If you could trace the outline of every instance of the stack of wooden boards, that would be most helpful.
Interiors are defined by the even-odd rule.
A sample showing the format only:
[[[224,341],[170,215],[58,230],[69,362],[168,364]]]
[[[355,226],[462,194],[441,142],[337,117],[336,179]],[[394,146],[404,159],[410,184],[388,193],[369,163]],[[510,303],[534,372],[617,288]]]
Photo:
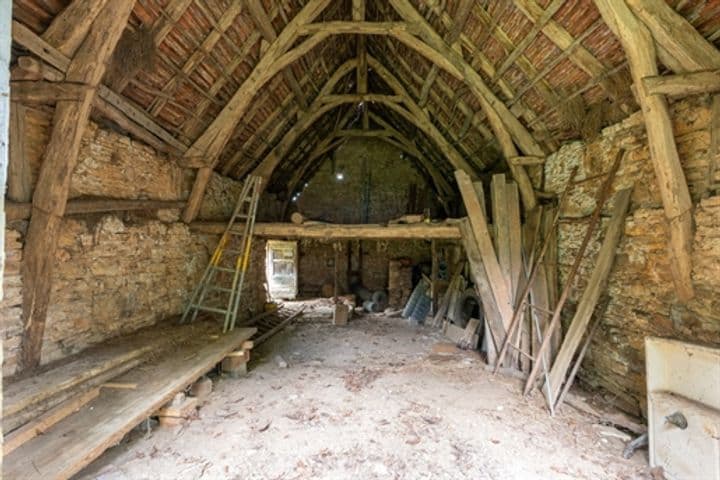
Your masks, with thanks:
[[[68,479],[123,438],[126,433],[156,412],[173,398],[235,351],[257,331],[253,328],[239,328],[222,336],[215,322],[200,322],[182,326],[164,324],[152,327],[106,345],[96,347],[31,377],[10,382],[5,387],[3,429],[6,434],[5,453],[3,468],[4,478],[41,479]]]
[[[610,195],[614,178],[624,154],[621,150],[598,191],[595,208],[588,220],[587,230],[561,292],[557,292],[555,235],[560,211],[569,191],[577,184],[574,169],[557,207],[546,209],[539,207],[525,214],[525,225],[521,224],[520,204],[517,186],[502,175],[493,176],[491,187],[493,225],[488,224],[482,183],[472,181],[465,172],[459,170],[454,173],[469,217],[460,227],[472,279],[484,308],[489,362],[495,364],[495,372],[502,366],[521,369],[527,376],[524,393],[528,394],[535,385],[541,368],[544,374],[544,390],[551,413],[561,403],[569,388],[595,331],[602,312],[596,312],[605,303],[599,300],[607,283],[624,226],[632,189],[619,190],[616,194],[609,223],[592,271],[564,339],[561,339],[560,319],[565,303],[575,283],[574,278],[600,220],[601,212]],[[596,321],[588,328],[594,313]]]

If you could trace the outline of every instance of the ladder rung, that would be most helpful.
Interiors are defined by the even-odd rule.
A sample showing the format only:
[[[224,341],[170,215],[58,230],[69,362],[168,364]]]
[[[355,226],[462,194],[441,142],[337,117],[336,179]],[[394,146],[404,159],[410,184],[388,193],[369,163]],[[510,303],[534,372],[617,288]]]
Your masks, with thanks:
[[[215,266],[211,267],[216,270],[217,270],[229,273],[235,273],[236,271],[235,269],[223,267]]]
[[[201,305],[193,304],[190,306],[200,311],[205,311],[213,313],[223,314],[227,314],[227,310],[213,307],[209,307]]]
[[[208,289],[210,290],[226,292],[232,292],[233,290],[229,288],[216,286],[214,285],[208,285]]]

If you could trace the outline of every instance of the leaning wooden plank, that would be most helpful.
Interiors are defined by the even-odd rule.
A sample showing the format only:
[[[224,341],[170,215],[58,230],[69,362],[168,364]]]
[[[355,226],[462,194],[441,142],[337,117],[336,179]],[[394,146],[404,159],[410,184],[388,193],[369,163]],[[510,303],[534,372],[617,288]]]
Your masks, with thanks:
[[[28,441],[5,458],[4,473],[7,478],[20,478],[28,480],[60,480],[69,478],[86,466],[111,446],[120,441],[125,434],[166,403],[177,393],[199,378],[255,333],[255,328],[241,328],[220,336],[214,335],[199,335],[190,342],[176,349],[155,366],[135,369],[118,378],[116,382],[138,383],[138,389],[102,391],[99,397],[82,410],[64,419],[43,435]]]
[[[3,438],[3,454],[7,455],[20,446],[31,439],[43,434],[54,425],[71,414],[75,412],[92,400],[98,397],[100,390],[99,388],[93,388],[90,390],[81,392],[59,405],[49,410],[33,420],[33,421],[15,430]]]
[[[492,338],[487,347],[494,352],[498,351],[501,343],[505,337],[505,330],[502,317],[497,308],[486,272],[483,266],[483,260],[473,236],[471,227],[467,221],[460,224],[464,246],[470,267],[470,272],[475,284],[475,288],[483,304],[482,306],[485,314],[485,318]]]
[[[470,238],[474,239],[482,260],[481,264],[485,269],[490,287],[504,326],[503,331],[507,328],[512,318],[513,312],[509,290],[503,276],[493,245],[485,213],[482,208],[474,186],[468,174],[461,170],[455,170],[455,177],[467,211],[472,233]]]
[[[624,230],[625,220],[630,202],[632,188],[621,190],[616,196],[612,216],[604,239],[598,255],[594,263],[594,268],[578,304],[577,309],[563,340],[561,347],[550,371],[550,383],[552,391],[552,398],[556,398],[565,380],[567,371],[581,341],[601,293],[605,290],[614,261],[617,248]]]
[[[491,191],[491,202],[494,231],[494,244],[503,278],[507,286],[509,292],[512,292],[510,240],[510,227],[506,187],[506,179],[504,174],[495,174],[492,178],[490,187]]]

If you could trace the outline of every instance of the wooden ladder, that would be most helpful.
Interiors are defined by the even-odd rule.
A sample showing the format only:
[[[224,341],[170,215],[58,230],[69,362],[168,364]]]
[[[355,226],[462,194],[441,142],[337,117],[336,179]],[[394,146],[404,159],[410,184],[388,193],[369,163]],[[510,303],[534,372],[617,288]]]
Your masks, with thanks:
[[[224,316],[223,333],[233,329],[236,323],[238,309],[246,272],[249,264],[256,212],[261,189],[262,178],[257,176],[248,176],[243,186],[234,210],[200,281],[194,290],[181,319],[181,323],[194,321],[200,311]]]

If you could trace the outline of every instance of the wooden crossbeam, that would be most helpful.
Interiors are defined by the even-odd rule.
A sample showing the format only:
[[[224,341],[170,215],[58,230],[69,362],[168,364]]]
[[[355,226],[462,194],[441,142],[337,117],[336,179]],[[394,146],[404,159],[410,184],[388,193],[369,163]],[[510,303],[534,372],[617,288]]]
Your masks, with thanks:
[[[79,101],[59,101],[55,110],[52,131],[44,155],[33,199],[33,209],[25,241],[23,269],[23,324],[24,330],[19,358],[19,365],[22,370],[39,366],[46,317],[52,284],[52,275],[55,253],[70,186],[70,180],[78,155],[81,139],[88,122],[96,88],[100,83],[107,63],[126,25],[134,4],[134,0],[114,0],[103,7],[66,70],[66,81],[88,85],[90,87]]]
[[[716,92],[720,91],[720,69],[716,70],[704,71],[673,75],[646,77],[642,79],[643,84],[648,94],[653,95],[665,95],[677,97],[691,95]]]
[[[667,103],[664,97],[648,94],[641,79],[658,75],[655,43],[648,28],[637,19],[624,0],[595,0],[595,4],[608,25],[619,39],[628,58],[638,97],[644,116],[651,157],[670,232],[669,247],[671,254],[671,267],[678,298],[682,301],[687,301],[694,296],[691,274],[692,270],[691,256],[692,240],[692,203],[685,175],[680,162]]]

